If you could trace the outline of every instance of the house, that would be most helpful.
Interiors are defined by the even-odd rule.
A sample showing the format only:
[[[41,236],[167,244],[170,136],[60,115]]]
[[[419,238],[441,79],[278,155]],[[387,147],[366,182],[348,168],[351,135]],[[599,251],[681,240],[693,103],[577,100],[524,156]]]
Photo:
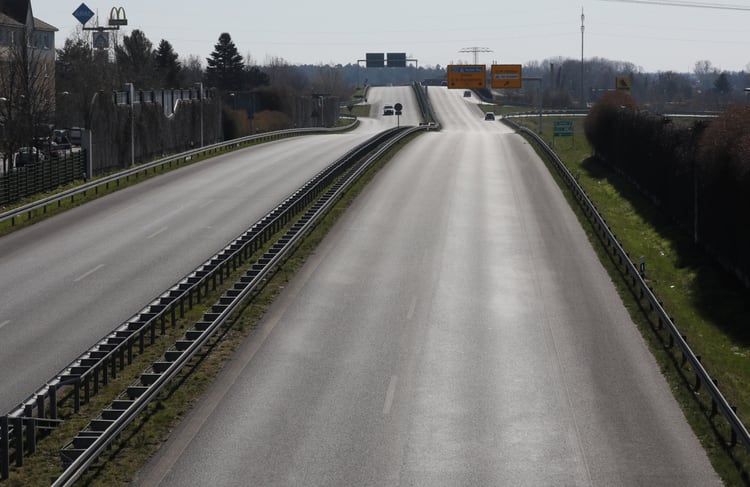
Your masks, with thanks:
[[[52,96],[55,92],[55,33],[59,29],[33,16],[31,0],[0,0],[0,63],[6,63],[11,59],[14,48],[25,44],[31,48],[29,58],[38,66],[30,68],[35,78],[45,78],[45,89],[49,91]],[[0,92],[0,97],[8,95]],[[4,86],[0,86],[1,92]]]
[[[0,137],[3,143],[0,152],[14,151],[12,139],[30,140],[37,135],[36,124],[46,122],[54,111],[55,103],[55,27],[34,17],[30,0],[0,0],[0,127]],[[24,118],[20,118],[19,113],[28,115]]]

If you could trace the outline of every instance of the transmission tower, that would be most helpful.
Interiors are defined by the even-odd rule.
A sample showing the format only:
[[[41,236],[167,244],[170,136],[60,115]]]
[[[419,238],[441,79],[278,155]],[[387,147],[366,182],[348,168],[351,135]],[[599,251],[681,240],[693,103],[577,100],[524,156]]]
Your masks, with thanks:
[[[473,53],[474,64],[478,64],[478,55],[481,51],[481,53],[485,53],[494,52],[490,49],[485,47],[465,47],[458,52],[463,53]]]

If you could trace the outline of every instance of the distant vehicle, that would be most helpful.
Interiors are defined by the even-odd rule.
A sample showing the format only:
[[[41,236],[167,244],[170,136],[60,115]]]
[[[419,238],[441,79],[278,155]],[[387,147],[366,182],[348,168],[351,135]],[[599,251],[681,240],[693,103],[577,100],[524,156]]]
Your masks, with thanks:
[[[68,131],[61,129],[54,129],[52,137],[52,142],[56,144],[70,144],[68,136]]]
[[[471,97],[472,95],[471,91],[470,90],[466,90],[463,92],[463,96],[466,97]]]
[[[384,108],[383,115],[385,116],[390,115],[394,115],[394,107],[391,105],[385,105]]]
[[[70,143],[74,145],[81,145],[82,133],[83,129],[77,127],[73,127],[67,130],[67,136]]]
[[[495,114],[492,112],[487,112],[484,119],[487,121],[494,121],[495,119]]]
[[[35,147],[22,147],[14,154],[13,163],[14,167],[22,167],[33,163],[40,162],[46,159],[45,155]]]

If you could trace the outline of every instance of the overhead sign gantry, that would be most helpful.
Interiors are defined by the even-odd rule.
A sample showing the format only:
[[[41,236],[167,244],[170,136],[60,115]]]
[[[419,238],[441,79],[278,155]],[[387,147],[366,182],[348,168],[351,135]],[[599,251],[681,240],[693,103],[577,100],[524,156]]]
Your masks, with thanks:
[[[470,65],[447,65],[447,84],[449,89],[482,89],[487,87],[486,79],[487,77],[485,65],[474,64]]]

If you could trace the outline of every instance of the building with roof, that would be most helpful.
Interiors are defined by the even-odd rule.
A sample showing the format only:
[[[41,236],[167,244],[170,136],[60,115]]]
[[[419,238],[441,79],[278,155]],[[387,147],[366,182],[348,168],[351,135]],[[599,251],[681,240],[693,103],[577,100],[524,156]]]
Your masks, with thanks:
[[[0,60],[6,61],[10,49],[20,44],[24,39],[28,40],[27,45],[35,51],[38,57],[50,63],[54,70],[55,48],[55,33],[59,29],[33,16],[31,0],[0,0]],[[52,77],[54,80],[54,72],[51,72]]]
[[[37,126],[48,125],[54,112],[55,102],[55,27],[33,16],[31,0],[0,0],[0,119],[2,142],[4,147],[0,152],[12,152],[16,139],[33,140],[39,130]]]

